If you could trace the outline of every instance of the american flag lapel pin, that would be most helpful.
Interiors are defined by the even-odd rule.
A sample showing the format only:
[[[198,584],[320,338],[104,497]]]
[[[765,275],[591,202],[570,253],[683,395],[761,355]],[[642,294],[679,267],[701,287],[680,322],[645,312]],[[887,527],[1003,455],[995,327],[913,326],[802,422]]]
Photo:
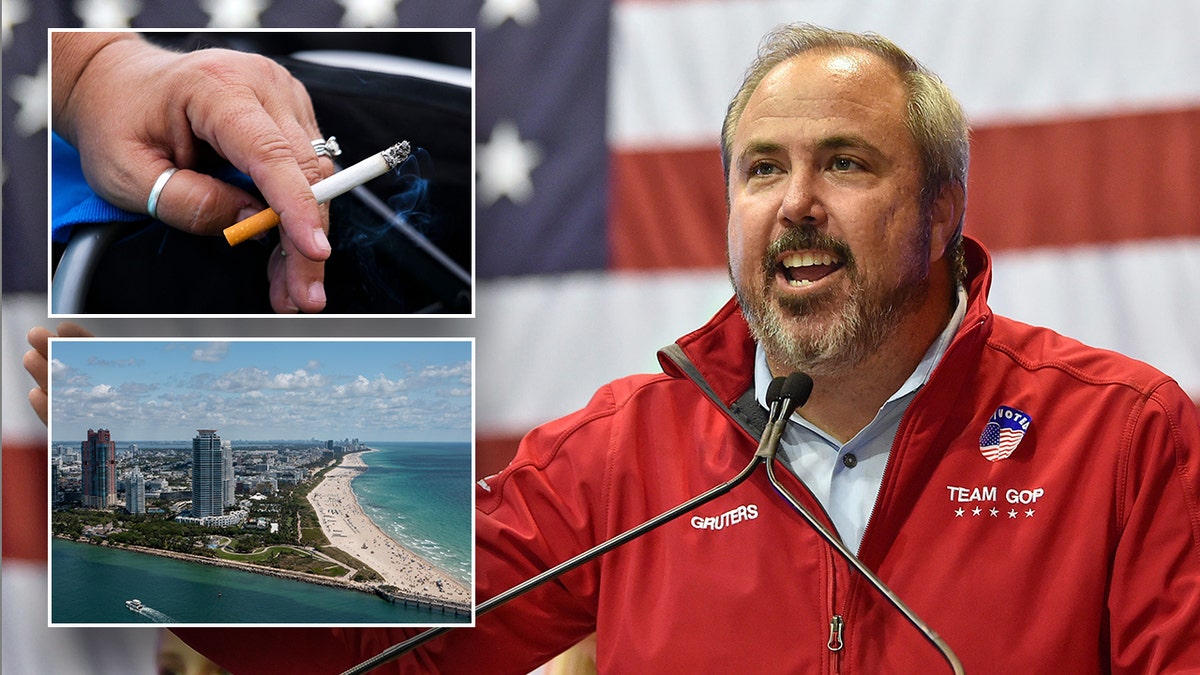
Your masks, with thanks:
[[[1007,406],[999,406],[993,414],[985,427],[980,439],[980,451],[985,459],[994,462],[1009,458],[1025,435],[1031,423],[1031,419],[1029,415],[1015,408]]]

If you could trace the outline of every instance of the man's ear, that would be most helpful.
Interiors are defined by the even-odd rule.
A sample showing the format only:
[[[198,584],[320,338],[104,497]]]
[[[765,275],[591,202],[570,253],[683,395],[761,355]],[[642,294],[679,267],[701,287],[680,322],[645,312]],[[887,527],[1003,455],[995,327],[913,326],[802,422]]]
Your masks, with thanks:
[[[931,261],[935,261],[947,254],[947,248],[960,232],[965,208],[965,187],[957,184],[950,184],[943,187],[941,192],[933,204],[930,213],[930,248],[929,253]]]

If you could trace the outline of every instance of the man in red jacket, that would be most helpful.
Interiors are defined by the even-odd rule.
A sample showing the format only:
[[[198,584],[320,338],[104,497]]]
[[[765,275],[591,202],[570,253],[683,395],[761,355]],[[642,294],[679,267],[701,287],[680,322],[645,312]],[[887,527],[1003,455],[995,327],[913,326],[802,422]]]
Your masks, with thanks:
[[[737,296],[707,324],[660,353],[664,374],[627,377],[602,388],[583,410],[532,431],[507,469],[481,482],[477,492],[477,589],[484,600],[732,477],[754,456],[770,377],[799,370],[813,377],[813,394],[789,421],[779,453],[781,485],[821,520],[950,645],[968,672],[1162,673],[1200,671],[1200,421],[1195,407],[1174,381],[1145,364],[992,314],[986,302],[991,266],[982,245],[961,235],[966,186],[967,133],[960,107],[939,80],[883,38],[796,25],[771,34],[730,107],[721,141],[727,178],[729,266]],[[916,630],[796,514],[759,471],[729,493],[478,619],[477,626],[438,637],[387,667],[394,672],[525,672],[594,631],[598,667],[605,672],[937,672],[944,660]],[[234,672],[338,672],[412,634],[395,629],[353,629],[180,631],[183,638]]]

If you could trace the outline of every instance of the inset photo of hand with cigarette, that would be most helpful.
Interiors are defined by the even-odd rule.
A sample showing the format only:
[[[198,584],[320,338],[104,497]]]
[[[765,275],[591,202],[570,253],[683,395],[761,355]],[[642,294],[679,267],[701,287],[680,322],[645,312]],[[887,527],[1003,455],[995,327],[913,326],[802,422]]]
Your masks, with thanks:
[[[474,33],[473,29],[401,30],[114,32],[54,29],[50,33],[50,316],[358,315],[474,316]]]

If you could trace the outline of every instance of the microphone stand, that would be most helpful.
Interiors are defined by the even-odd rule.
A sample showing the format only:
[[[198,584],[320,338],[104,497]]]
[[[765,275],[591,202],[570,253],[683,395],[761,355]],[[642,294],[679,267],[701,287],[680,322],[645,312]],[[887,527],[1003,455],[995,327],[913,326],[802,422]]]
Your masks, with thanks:
[[[476,616],[480,616],[589,561],[676,518],[681,515],[726,493],[749,477],[757,466],[774,456],[774,451],[767,448],[768,444],[778,444],[782,431],[780,420],[785,420],[803,402],[795,391],[788,391],[785,378],[779,377],[772,381],[767,393],[768,401],[772,401],[768,416],[767,429],[764,433],[758,449],[745,468],[731,479],[673,508],[533,577],[476,606]],[[341,675],[360,675],[394,660],[431,639],[458,627],[443,626],[426,630],[381,652],[375,656],[346,671]],[[808,391],[803,393],[804,400],[811,391],[811,380],[808,380]],[[774,427],[780,428],[772,433]]]
[[[964,675],[963,666],[948,644],[935,632],[888,587],[846,547],[840,538],[836,536],[806,508],[777,480],[773,469],[777,443],[765,448],[770,454],[766,462],[766,471],[769,481],[774,488],[811,527],[855,569],[909,621],[943,657],[956,675]]]
[[[733,478],[677,506],[511,588],[476,607],[476,616],[480,616],[593,559],[676,518],[680,515],[724,494],[746,480],[759,464],[764,464],[769,481],[773,487],[807,523],[907,619],[939,652],[957,675],[963,675],[964,671],[960,661],[945,641],[937,634],[845,546],[843,542],[809,512],[777,479],[774,472],[774,462],[781,437],[791,414],[806,401],[813,387],[812,379],[801,373],[793,373],[786,378],[776,377],[767,389],[767,400],[771,403],[767,423],[757,450],[745,468]],[[341,675],[361,675],[396,659],[431,639],[456,628],[456,626],[444,626],[428,629],[387,649],[373,657],[346,671]]]

